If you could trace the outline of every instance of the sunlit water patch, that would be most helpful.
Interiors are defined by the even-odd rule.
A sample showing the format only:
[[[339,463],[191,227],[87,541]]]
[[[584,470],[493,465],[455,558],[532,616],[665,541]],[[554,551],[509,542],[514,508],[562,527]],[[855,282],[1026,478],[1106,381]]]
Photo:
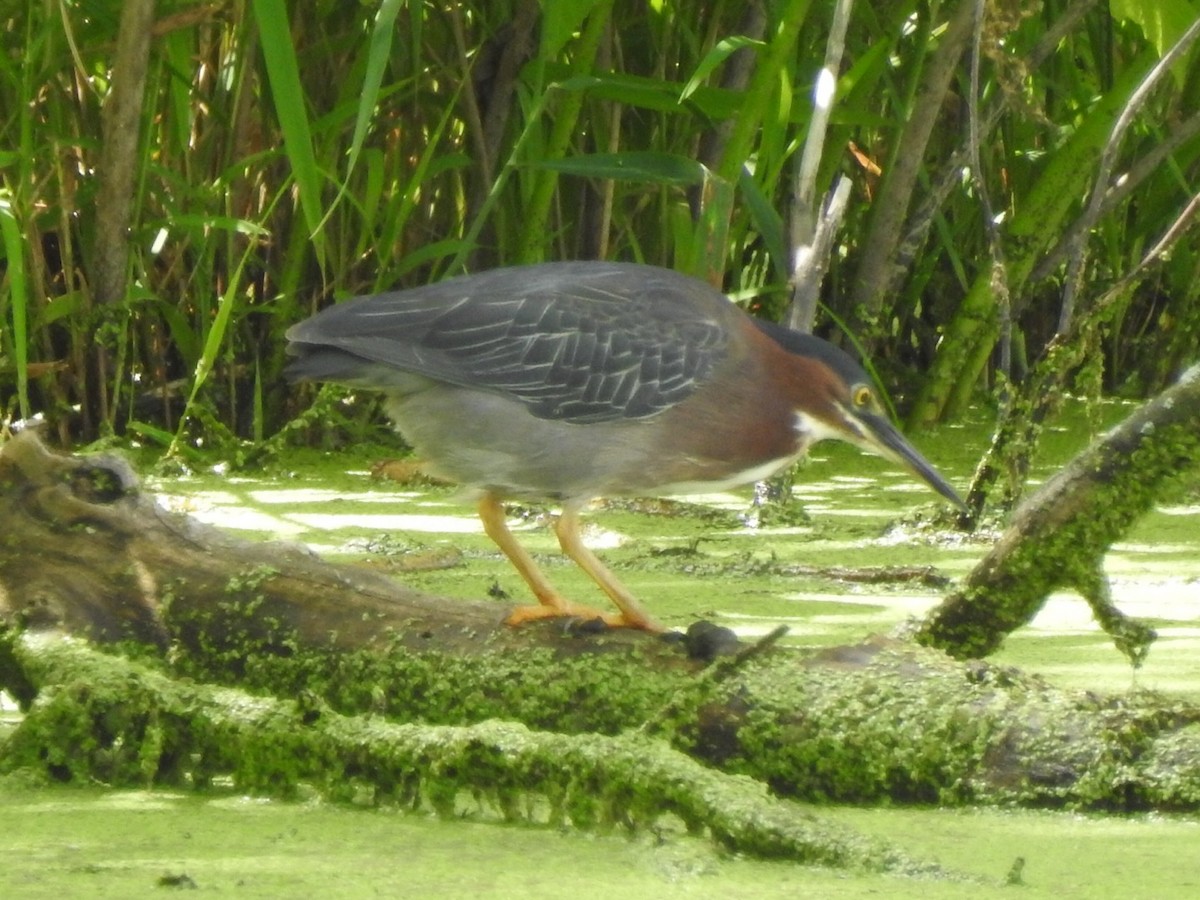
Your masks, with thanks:
[[[385,514],[367,514],[356,512],[334,513],[288,513],[283,517],[305,530],[334,530],[348,528],[385,532],[399,532],[404,531],[434,534],[471,534],[482,533],[482,527],[478,519],[458,515],[440,514],[391,513]]]
[[[953,579],[964,577],[993,545],[988,538],[927,529],[920,523],[942,503],[928,489],[902,472],[849,449],[823,446],[796,475],[791,494],[806,517],[757,527],[709,523],[686,512],[659,516],[630,507],[597,507],[586,512],[584,542],[613,561],[620,575],[650,608],[671,616],[672,624],[684,624],[695,616],[714,617],[748,639],[768,632],[781,623],[788,624],[797,643],[852,642],[923,615],[942,599],[942,591],[917,583],[855,584],[839,580],[834,569],[928,568]],[[519,581],[484,536],[474,506],[452,490],[420,488],[372,480],[365,461],[341,458],[338,471],[275,479],[207,476],[161,483],[161,503],[211,524],[261,536],[301,541],[318,552],[335,552],[339,557],[374,554],[376,537],[469,551],[453,569],[420,575],[422,588],[454,595],[481,596],[498,576],[509,590],[522,591]],[[1150,620],[1161,635],[1141,675],[1158,683],[1182,684],[1189,664],[1181,648],[1196,640],[1200,622],[1200,504],[1176,503],[1148,514],[1103,560],[1116,604],[1127,614]],[[1122,661],[1082,598],[1067,590],[1052,597],[1031,624],[1006,640],[1002,656],[1028,654],[1035,645],[1039,671],[1069,673],[1086,683],[1088,660]],[[585,577],[560,558],[548,515],[517,515],[515,509],[510,524],[555,580],[593,600]],[[753,511],[753,491],[748,489],[708,493],[675,499],[739,516]],[[694,557],[680,556],[678,566],[660,552],[689,544]],[[968,461],[961,472],[945,471],[950,482],[965,490]],[[1067,647],[1067,655],[1053,662],[1044,655],[1053,647]],[[1049,470],[1041,467],[1034,481],[1044,480]],[[788,574],[811,566],[813,573]]]
[[[248,491],[249,498],[256,502],[269,505],[288,504],[292,505],[328,502],[377,504],[387,504],[394,505],[399,502],[420,500],[423,495],[417,491],[376,491],[350,492],[326,490],[296,489],[281,489],[273,488]]]

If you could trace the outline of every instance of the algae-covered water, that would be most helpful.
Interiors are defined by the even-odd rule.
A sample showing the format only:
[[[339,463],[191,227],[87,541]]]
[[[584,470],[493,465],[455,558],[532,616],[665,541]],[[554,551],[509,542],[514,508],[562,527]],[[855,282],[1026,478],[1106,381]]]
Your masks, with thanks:
[[[139,897],[188,888],[250,897],[365,896],[608,897],[1200,897],[1200,818],[1157,816],[1116,817],[1040,811],[822,808],[816,812],[981,880],[967,883],[845,873],[726,856],[704,840],[680,834],[598,836],[525,826],[229,796],[27,787],[0,782],[0,897]],[[590,513],[587,540],[665,624],[682,627],[702,616],[752,636],[787,622],[791,641],[803,647],[849,643],[889,629],[935,605],[945,588],[919,570],[895,581],[869,582],[831,577],[823,568],[901,566],[957,578],[987,550],[987,541],[931,533],[919,525],[938,500],[889,466],[837,445],[819,445],[793,489],[800,508],[749,527],[750,491],[695,498],[687,504],[608,504]],[[373,480],[368,471],[387,449],[360,448],[353,453],[299,454],[283,468],[258,476],[212,472],[148,483],[166,505],[249,535],[304,541],[328,556],[367,559],[418,587],[451,597],[493,598],[498,612],[525,599],[524,585],[490,543],[453,488]],[[1009,639],[995,661],[1025,667],[1066,688],[1113,692],[1148,689],[1200,700],[1200,496],[1194,480],[1139,525],[1105,560],[1115,600],[1126,612],[1150,619],[1161,634],[1142,670],[1134,673],[1073,594],[1056,595],[1031,625]],[[579,570],[558,561],[544,510],[522,509],[517,533],[571,599],[604,605]],[[964,488],[987,435],[982,422],[945,430],[917,442],[954,483]],[[1041,480],[1087,441],[1084,419],[1052,434],[1034,475]],[[1128,410],[1110,404],[1101,417],[1111,422]]]
[[[492,898],[764,898],[997,898],[1079,898],[1192,898],[1200,894],[1200,822],[1162,817],[1089,817],[1041,812],[822,809],[821,813],[896,842],[913,852],[984,879],[969,883],[841,872],[725,856],[701,839],[585,835],[539,828],[441,820],[421,815],[256,800],[61,788],[52,790],[0,789],[4,826],[0,846],[0,896],[15,898],[156,898],[180,889],[247,898],[487,897]],[[1019,885],[1006,882],[1017,858],[1024,859]]]

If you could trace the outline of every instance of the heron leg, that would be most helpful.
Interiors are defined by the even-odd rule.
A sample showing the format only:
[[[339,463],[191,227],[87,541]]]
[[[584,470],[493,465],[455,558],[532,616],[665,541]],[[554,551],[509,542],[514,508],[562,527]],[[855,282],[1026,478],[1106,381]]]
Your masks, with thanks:
[[[487,492],[479,502],[478,513],[486,533],[505,555],[538,599],[539,605],[516,607],[505,621],[512,626],[543,618],[567,617],[591,620],[598,618],[613,627],[635,627],[655,631],[664,630],[644,613],[633,598],[583,545],[579,538],[577,514],[571,517],[572,524],[564,531],[565,512],[555,528],[563,551],[578,564],[609,594],[621,609],[621,613],[605,612],[566,600],[552,585],[525,548],[519,544],[507,525],[505,508],[499,498]],[[609,588],[614,585],[622,599]]]
[[[582,540],[578,509],[569,506],[564,508],[554,527],[563,552],[579,566],[610,598],[620,611],[623,624],[627,627],[632,627],[654,632],[662,632],[667,630],[649,614],[634,596],[584,544]]]

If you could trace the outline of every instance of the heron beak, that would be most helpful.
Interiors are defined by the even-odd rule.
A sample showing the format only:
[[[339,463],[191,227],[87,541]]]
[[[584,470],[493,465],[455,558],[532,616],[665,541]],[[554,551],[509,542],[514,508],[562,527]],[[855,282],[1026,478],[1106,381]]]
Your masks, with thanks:
[[[857,437],[856,443],[864,449],[900,464],[961,510],[966,510],[965,504],[953,488],[885,416],[870,411],[855,411],[848,417]]]

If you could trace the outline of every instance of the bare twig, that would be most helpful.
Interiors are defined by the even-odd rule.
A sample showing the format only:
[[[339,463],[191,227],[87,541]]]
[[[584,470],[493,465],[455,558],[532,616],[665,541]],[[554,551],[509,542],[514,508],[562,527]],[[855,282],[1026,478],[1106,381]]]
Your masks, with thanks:
[[[846,212],[851,194],[851,181],[839,176],[830,192],[818,218],[815,231],[810,245],[796,245],[793,251],[792,300],[790,305],[788,323],[791,328],[807,333],[811,332],[817,308],[820,285],[828,268],[833,245]]]
[[[819,216],[816,208],[817,176],[835,96],[837,75],[840,69],[853,0],[838,0],[828,36],[824,64],[817,76],[814,87],[813,113],[794,179],[790,227],[792,266],[790,277],[792,296],[788,317],[790,328],[810,333],[814,321],[820,284],[828,265],[828,253],[848,200],[848,184],[842,180],[836,182]]]
[[[1200,111],[1173,128],[1142,157],[1124,171],[1107,190],[1101,202],[1100,214],[1104,216],[1125,200],[1150,177],[1156,173],[1166,159],[1184,144],[1200,134]],[[1031,272],[1030,281],[1036,282],[1048,277],[1062,264],[1067,255],[1088,230],[1090,224],[1085,213],[1078,218],[1067,228],[1057,244],[1038,263]]]
[[[1011,308],[1004,251],[996,214],[991,198],[981,160],[980,147],[982,136],[979,106],[980,86],[980,62],[982,54],[982,38],[987,6],[986,0],[976,0],[970,67],[970,89],[968,97],[968,145],[974,184],[980,204],[992,270],[991,284],[999,312],[1001,360],[1000,369],[1006,377],[1011,377]]]
[[[1114,125],[1101,157],[1094,185],[1080,223],[1080,229],[1067,252],[1068,261],[1058,328],[1059,333],[1065,332],[1070,326],[1074,312],[1075,300],[1081,281],[1086,259],[1086,243],[1084,239],[1101,215],[1102,205],[1124,135],[1157,84],[1200,35],[1200,19],[1197,19],[1148,73],[1132,94]]]
[[[734,654],[718,659],[694,681],[688,684],[655,714],[649,717],[636,732],[646,736],[654,736],[667,730],[670,722],[684,710],[694,705],[694,698],[708,688],[725,680],[743,668],[749,661],[762,655],[765,651],[774,646],[789,632],[788,625],[779,625],[758,640],[741,648]]]

